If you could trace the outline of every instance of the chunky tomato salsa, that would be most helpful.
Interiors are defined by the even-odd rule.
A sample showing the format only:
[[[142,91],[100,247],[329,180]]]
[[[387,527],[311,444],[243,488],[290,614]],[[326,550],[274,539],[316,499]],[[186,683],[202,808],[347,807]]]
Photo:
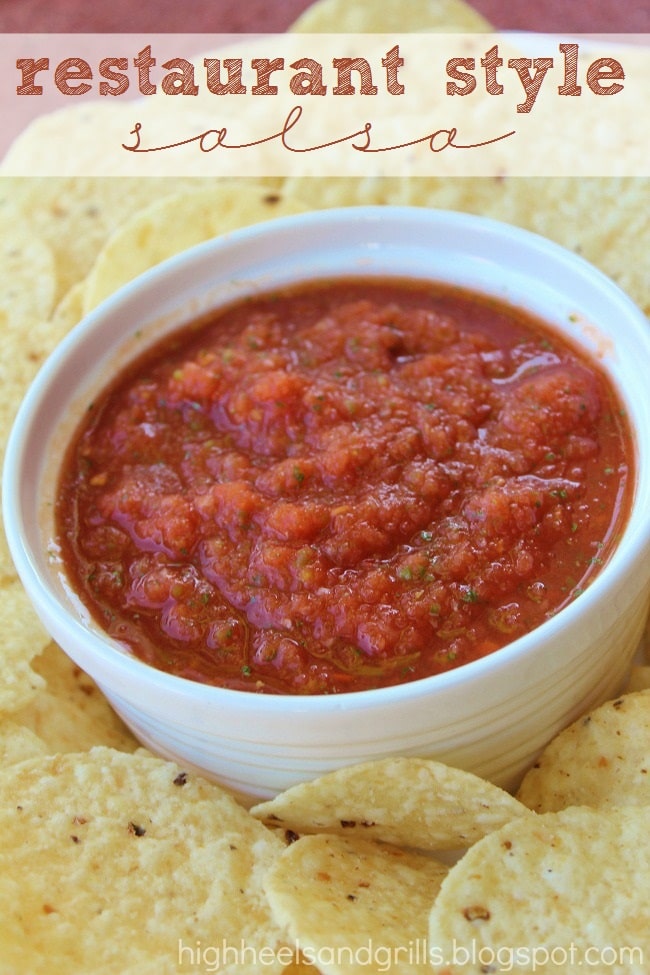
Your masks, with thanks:
[[[580,593],[608,557],[626,516],[632,479],[631,438],[619,400],[600,368],[542,323],[493,299],[445,286],[399,281],[354,280],[315,283],[241,302],[167,338],[115,380],[92,406],[65,459],[55,515],[64,562],[82,598],[107,631],[157,668],[200,682],[265,693],[324,694],[375,688],[440,673],[491,653],[543,622]]]

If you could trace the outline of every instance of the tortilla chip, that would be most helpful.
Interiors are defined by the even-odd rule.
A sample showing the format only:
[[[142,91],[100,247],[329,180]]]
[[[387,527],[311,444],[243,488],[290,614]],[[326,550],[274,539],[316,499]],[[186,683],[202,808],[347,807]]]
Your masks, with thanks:
[[[37,694],[27,706],[14,714],[14,719],[33,732],[46,746],[49,754],[81,751],[97,745],[109,746],[118,750],[132,752],[139,748],[139,743],[116,714],[95,683],[51,641],[41,655],[32,662],[32,669],[46,681],[46,687]]]
[[[33,334],[39,323],[47,319],[52,311],[56,288],[54,257],[48,245],[36,235],[28,220],[23,217],[15,201],[4,199],[0,195],[0,468],[3,463],[6,439],[21,401],[40,364],[41,354]],[[14,580],[16,576],[3,533],[0,529],[0,582]]]
[[[555,811],[574,805],[601,807],[624,805],[650,805],[650,690],[625,695],[605,703],[564,730],[549,744],[521,783],[517,797],[527,806],[537,812]]]
[[[167,258],[218,235],[275,217],[300,213],[309,208],[283,192],[256,183],[234,184],[224,182],[207,189],[188,189],[165,198],[136,213],[113,233],[100,252],[86,280],[83,309],[87,312],[132,279]]]
[[[79,292],[73,289],[60,304],[49,319],[36,321],[28,327],[0,332],[0,380],[0,465],[4,458],[6,439],[21,402],[30,384],[44,360],[73,325],[81,319],[82,310],[76,299]],[[0,584],[15,581],[17,577],[2,524],[0,524]]]
[[[26,760],[47,755],[47,749],[45,744],[34,732],[20,724],[16,721],[5,717],[0,717],[0,770]]]
[[[54,303],[56,287],[54,256],[48,244],[36,234],[30,222],[24,218],[16,205],[11,213],[4,207],[0,207],[0,334],[4,340],[9,332],[14,341],[21,332],[25,332],[35,323],[50,316]],[[4,354],[0,360],[3,370],[12,364]]]
[[[395,970],[404,975],[428,970],[427,952],[421,949],[426,939],[430,907],[448,870],[446,866],[426,856],[356,838],[327,835],[315,835],[302,838],[290,845],[271,868],[265,880],[265,888],[276,922],[285,927],[300,947],[303,957],[328,975],[351,975],[368,971]]]
[[[49,638],[37,617],[20,582],[16,580],[8,582],[0,588],[0,631],[1,635],[0,650],[0,713],[15,711],[29,703],[44,686],[44,679],[32,670],[30,663],[49,642]]]
[[[296,785],[271,800],[258,804],[251,809],[251,814],[270,825],[299,833],[333,833],[379,840],[399,846],[435,851],[461,849],[513,818],[528,815],[528,810],[504,790],[474,775],[431,760],[417,758],[397,757],[342,768],[312,781]]]
[[[83,318],[83,304],[84,282],[76,282],[58,303],[49,320],[38,325],[35,330],[35,338],[43,360],[53,351],[59,343]]]
[[[646,178],[591,178],[579,180],[568,178],[524,179],[509,182],[514,205],[515,222],[568,248],[592,263],[616,282],[646,313],[650,314],[650,277],[647,271],[647,262],[639,258],[638,254],[647,254],[650,248],[650,222],[646,219],[650,208],[650,180]]]
[[[638,975],[646,971],[650,948],[650,849],[647,843],[647,811],[638,808],[602,810],[575,808],[514,821],[479,842],[451,869],[440,890],[430,917],[429,938],[432,972],[441,975],[475,975],[493,970],[542,975],[573,975],[581,971]]]
[[[303,12],[289,28],[293,33],[380,33],[396,31],[407,32],[443,32],[450,33],[473,32],[491,32],[494,28],[478,11],[462,0],[384,0],[380,3],[339,0],[318,0]]]
[[[18,206],[39,238],[49,246],[55,258],[57,285],[55,301],[60,301],[73,285],[85,277],[101,248],[111,233],[138,210],[184,188],[215,184],[219,180],[192,178],[117,177],[113,178],[93,177],[2,177],[0,181],[0,203],[8,198]]]
[[[281,843],[219,787],[142,752],[129,755],[98,747],[90,752],[27,761],[0,772],[0,932],[4,970],[41,975],[68,975],[72,972],[97,973],[205,971],[198,949],[231,947],[220,972],[260,973],[260,951],[278,952],[278,961],[266,957],[264,971],[280,972],[287,960],[281,961],[282,932],[271,918],[261,879],[283,848]]]

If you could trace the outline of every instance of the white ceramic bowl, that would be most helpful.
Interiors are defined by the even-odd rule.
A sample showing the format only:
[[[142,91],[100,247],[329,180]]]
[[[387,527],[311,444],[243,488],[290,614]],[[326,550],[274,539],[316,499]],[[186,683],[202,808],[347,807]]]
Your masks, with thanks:
[[[29,391],[10,434],[4,474],[4,517],[9,543],[18,572],[47,630],[72,658],[95,679],[122,718],[149,748],[219,779],[237,792],[262,797],[338,766],[393,754],[434,756],[511,787],[547,741],[578,714],[619,691],[641,635],[650,593],[650,400],[650,326],[640,311],[611,281],[581,259],[546,240],[497,222],[460,214],[416,208],[363,207],[324,211],[279,220],[226,235],[166,262],[117,293],[86,318],[51,356]],[[109,640],[92,622],[72,592],[51,549],[53,497],[62,451],[95,389],[145,344],[200,312],[252,292],[303,279],[356,275],[407,276],[452,281],[530,308],[601,359],[623,396],[635,437],[637,479],[633,506],[625,532],[612,558],[584,594],[535,631],[490,656],[447,673],[401,686],[336,696],[265,696],[201,685],[152,669]]]

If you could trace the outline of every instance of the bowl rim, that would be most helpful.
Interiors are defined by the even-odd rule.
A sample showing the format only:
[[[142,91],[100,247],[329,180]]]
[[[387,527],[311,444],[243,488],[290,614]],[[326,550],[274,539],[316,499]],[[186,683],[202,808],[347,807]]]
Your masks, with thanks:
[[[641,336],[650,324],[636,304],[610,277],[579,255],[530,230],[482,215],[429,207],[373,204],[312,210],[243,227],[197,245],[158,264],[125,285],[85,316],[56,346],[39,369],[19,407],[8,438],[2,474],[2,513],[10,552],[20,578],[41,618],[57,617],[105,666],[105,671],[119,672],[136,685],[146,686],[176,697],[190,697],[215,707],[230,705],[265,713],[310,712],[323,715],[347,708],[375,709],[439,693],[502,672],[568,627],[575,627],[598,604],[624,567],[622,559],[638,561],[650,545],[650,512],[632,532],[632,514],[639,521],[637,484],[631,501],[628,520],[609,559],[582,594],[531,631],[489,655],[438,674],[380,688],[331,694],[261,694],[253,690],[225,688],[201,683],[170,674],[144,662],[114,641],[95,623],[90,628],[65,607],[36,566],[25,536],[20,476],[29,442],[24,436],[50,382],[64,370],[68,353],[138,293],[151,291],[171,274],[180,274],[202,256],[239,243],[299,232],[304,227],[362,221],[365,225],[389,219],[444,223],[492,238],[509,237],[538,255],[547,255],[568,269],[589,278],[618,302],[629,320],[635,323]],[[637,482],[643,456],[650,480],[650,443],[638,435],[635,445]],[[645,340],[650,362],[650,337]]]

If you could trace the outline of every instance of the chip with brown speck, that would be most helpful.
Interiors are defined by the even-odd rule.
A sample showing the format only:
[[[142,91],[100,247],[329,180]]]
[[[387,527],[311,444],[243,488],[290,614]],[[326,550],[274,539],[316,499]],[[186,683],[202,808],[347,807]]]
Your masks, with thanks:
[[[630,693],[600,706],[584,719],[579,719],[559,734],[547,747],[521,783],[517,796],[525,805],[537,812],[555,811],[572,805],[605,806],[650,805],[650,781],[644,771],[650,764],[650,689]]]

